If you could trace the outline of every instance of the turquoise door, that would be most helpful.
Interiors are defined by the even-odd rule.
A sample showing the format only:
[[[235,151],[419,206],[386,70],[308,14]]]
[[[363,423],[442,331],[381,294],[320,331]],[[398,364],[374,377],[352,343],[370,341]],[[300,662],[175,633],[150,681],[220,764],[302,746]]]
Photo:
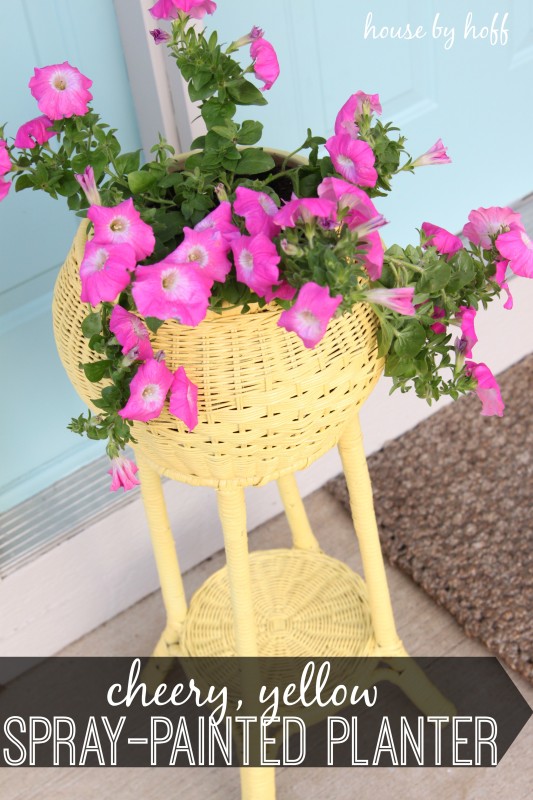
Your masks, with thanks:
[[[12,190],[0,207],[0,341],[2,365],[1,421],[2,453],[0,481],[1,509],[8,508],[49,485],[101,454],[101,447],[75,436],[65,429],[70,417],[83,410],[83,405],[69,384],[56,354],[51,325],[51,295],[58,269],[64,259],[78,222],[63,202],[27,192],[16,194]],[[110,125],[119,129],[125,149],[137,149],[140,144],[124,59],[112,0],[92,0],[88,4],[66,0],[24,0],[20,2],[2,4],[3,43],[0,52],[0,122],[8,121],[7,135],[14,136],[19,125],[40,113],[27,85],[35,67],[68,61],[93,80],[94,107]]]
[[[262,27],[279,54],[281,77],[268,94],[269,105],[258,111],[265,124],[265,142],[291,151],[305,138],[307,126],[316,134],[331,135],[336,114],[349,95],[358,90],[380,94],[385,120],[395,120],[407,137],[410,150],[416,157],[442,137],[453,161],[451,166],[420,169],[414,177],[407,174],[397,177],[393,195],[381,202],[380,209],[390,222],[382,235],[403,245],[416,236],[415,228],[427,220],[457,231],[473,207],[508,204],[533,190],[533,150],[530,145],[533,120],[531,89],[533,78],[533,3],[529,0],[471,0],[467,3],[462,0],[386,0],[378,3],[365,0],[338,0],[332,4],[317,0],[249,0],[245,3],[222,1],[208,24],[220,30],[222,40],[229,41],[249,31],[253,24]],[[408,23],[412,31],[421,25],[426,35],[420,39],[390,38],[391,28],[404,30]],[[439,28],[455,29],[453,46],[446,49],[444,35],[432,37],[436,15],[435,35]],[[387,26],[388,38],[364,37],[369,11],[377,36]],[[500,29],[497,43],[491,44],[491,27],[496,36],[507,11],[508,40]],[[469,11],[473,16],[465,39],[465,28]]]

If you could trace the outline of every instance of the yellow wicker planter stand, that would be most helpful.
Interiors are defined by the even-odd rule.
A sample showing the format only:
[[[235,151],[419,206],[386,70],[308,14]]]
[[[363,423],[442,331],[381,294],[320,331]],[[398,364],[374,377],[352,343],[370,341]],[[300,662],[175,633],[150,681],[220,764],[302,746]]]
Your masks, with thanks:
[[[196,329],[166,321],[155,338],[155,348],[164,350],[170,370],[183,364],[189,377],[199,386],[199,424],[192,434],[166,409],[158,420],[135,425],[136,453],[142,490],[168,622],[155,648],[154,656],[376,656],[376,679],[385,675],[377,659],[390,664],[385,676],[398,683],[421,709],[450,715],[451,707],[414,664],[394,670],[395,658],[406,655],[395,626],[373,507],[371,486],[358,421],[358,410],[378,379],[383,366],[376,353],[376,319],[370,308],[362,304],[351,314],[332,321],[325,339],[313,350],[306,350],[297,337],[276,325],[281,309],[269,308],[242,315],[235,311],[209,315]],[[216,489],[228,565],[206,581],[194,596],[188,608],[161,486],[161,476]],[[350,493],[352,513],[364,567],[365,582],[342,563],[323,554],[308,521],[293,475],[336,445],[339,449]],[[80,324],[88,309],[79,302],[80,287],[78,269],[86,240],[83,224],[57,280],[53,307],[55,336],[61,360],[78,393],[88,405],[95,392],[78,365],[95,359],[81,333]],[[292,533],[293,548],[248,554],[244,487],[261,485],[276,479]],[[243,769],[242,793],[246,800],[273,800],[275,793],[273,768]]]

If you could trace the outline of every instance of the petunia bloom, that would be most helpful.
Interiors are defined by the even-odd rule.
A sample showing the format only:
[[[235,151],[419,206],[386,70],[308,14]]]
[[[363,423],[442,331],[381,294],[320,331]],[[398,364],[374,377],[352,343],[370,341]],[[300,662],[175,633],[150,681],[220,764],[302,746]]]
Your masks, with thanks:
[[[441,139],[438,139],[436,143],[425,153],[416,159],[412,164],[413,167],[417,167],[429,165],[445,164],[452,163],[446,152],[446,148]]]
[[[299,219],[305,223],[313,222],[315,218],[326,220],[336,221],[337,204],[333,201],[320,198],[297,198],[294,194],[292,199],[284,204],[276,213],[273,219],[277,226],[282,228],[291,227],[295,227]]]
[[[121,456],[117,456],[111,460],[111,467],[107,472],[112,476],[112,480],[110,490],[115,491],[122,487],[126,492],[130,490],[141,483],[136,477],[138,470],[137,465],[131,460]]]
[[[173,381],[173,374],[167,367],[164,361],[159,361],[152,358],[141,365],[130,383],[130,396],[124,408],[117,412],[124,419],[147,421],[159,417],[164,405],[165,400]]]
[[[325,146],[337,171],[342,177],[356,185],[374,187],[377,181],[377,172],[374,167],[375,157],[370,145],[366,141],[352,139],[349,134],[333,136],[326,142]]]
[[[209,277],[211,281],[218,281],[223,282],[231,269],[231,264],[227,256],[230,244],[217,230],[210,229],[199,231],[184,227],[184,241],[171,253],[165,258],[171,263],[194,263],[202,270],[203,274]]]
[[[252,42],[250,48],[250,54],[253,61],[253,67],[256,78],[264,82],[264,84],[261,88],[262,91],[269,90],[277,79],[280,72],[279,64],[273,45],[263,38],[255,38]]]
[[[175,264],[168,256],[159,263],[144,267],[138,266],[135,272],[135,279],[132,289],[133,297],[138,310],[144,317],[152,316],[161,320],[176,319],[183,325],[197,326],[204,318],[207,311],[212,283],[212,279],[193,263]]]
[[[18,128],[14,143],[15,147],[20,148],[33,149],[37,144],[41,145],[47,142],[53,137],[58,134],[50,129],[53,123],[46,115],[42,115],[27,122]]]
[[[128,243],[134,248],[137,261],[142,261],[153,252],[155,245],[155,238],[152,228],[142,220],[139,212],[135,209],[132,198],[128,198],[114,207],[106,207],[98,205],[92,205],[87,212],[87,217],[94,223],[95,236],[98,240],[117,244]]]
[[[0,176],[4,175],[10,171],[12,166],[10,157],[9,152],[7,148],[7,142],[0,139]]]
[[[114,334],[117,340],[122,347],[122,353],[126,354],[136,347],[138,351],[138,357],[141,361],[153,357],[153,350],[150,342],[148,329],[141,319],[134,314],[129,312],[120,305],[115,305],[111,314],[109,324],[110,331]]]
[[[91,166],[87,166],[82,174],[75,174],[74,176],[84,192],[90,205],[101,205],[101,199],[96,185],[93,168]]]
[[[82,285],[81,300],[95,306],[101,302],[113,302],[120,293],[129,285],[131,278],[130,271],[135,268],[135,254],[133,249],[128,243],[120,244],[103,243],[93,238],[86,245],[83,259],[80,266],[80,276]]]
[[[34,69],[34,75],[28,83],[32,94],[37,101],[39,110],[52,120],[84,115],[89,111],[88,104],[93,98],[89,90],[93,82],[82,74],[77,68],[73,67],[67,61],[60,64]]]
[[[486,364],[467,361],[465,365],[465,370],[466,374],[472,377],[477,383],[475,390],[478,397],[482,404],[482,409],[481,414],[484,416],[497,416],[502,417],[505,406],[501,396],[500,389],[496,379]]]
[[[359,130],[357,124],[361,119],[363,115],[382,114],[382,109],[378,94],[369,95],[361,91],[358,91],[350,97],[342,107],[337,115],[335,123],[335,135],[349,134],[351,138],[356,138]]]
[[[167,32],[159,28],[154,29],[149,31],[150,35],[153,37],[155,44],[159,45],[171,39],[171,35]]]
[[[320,198],[336,201],[338,205],[339,211],[344,210],[343,222],[352,229],[364,224],[372,223],[368,230],[373,230],[388,223],[384,217],[379,213],[374,204],[365,191],[342,179],[328,176],[318,185],[317,192]]]
[[[169,407],[170,413],[183,421],[189,430],[193,430],[198,423],[198,407],[197,402],[198,392],[198,388],[187,376],[184,367],[180,366],[174,374],[173,381],[171,385],[171,391]]]
[[[279,271],[278,266],[280,259],[276,246],[265,234],[260,233],[253,237],[243,236],[232,243],[232,248],[238,280],[246,285],[259,296],[262,297],[269,293],[273,286],[279,282]]]
[[[298,290],[282,279],[281,283],[265,291],[264,296],[265,300],[269,303],[276,299],[285,300],[293,300]]]
[[[175,19],[180,11],[195,19],[201,19],[207,14],[213,14],[217,7],[216,3],[211,0],[158,0],[149,10],[152,16],[157,19]]]
[[[507,299],[504,304],[504,308],[509,310],[513,308],[513,298],[506,280],[505,281],[508,264],[508,261],[503,260],[496,263],[496,270],[493,276],[490,279],[497,283],[507,294]]]
[[[456,318],[460,321],[462,334],[461,341],[463,344],[462,351],[467,358],[472,358],[472,348],[474,347],[478,340],[475,330],[474,323],[476,315],[476,309],[472,307],[461,306],[459,310],[456,314]]]
[[[382,288],[369,289],[366,293],[367,300],[373,303],[385,306],[389,308],[397,313],[408,316],[414,316],[416,311],[413,305],[414,287],[401,287],[392,289]]]
[[[225,199],[224,201],[193,227],[195,231],[202,231],[209,230],[220,233],[227,242],[231,242],[235,238],[241,235],[239,228],[232,223],[232,214],[231,203]]]
[[[0,140],[0,202],[7,196],[11,185],[11,181],[7,181],[2,177],[9,172],[11,168],[11,162],[8,150],[7,149],[7,142],[4,140]]]
[[[244,46],[249,44],[256,39],[263,38],[264,36],[264,31],[257,26],[253,26],[249,33],[232,42],[229,53]]]
[[[2,176],[1,178],[0,176],[0,201],[2,201],[7,195],[11,186],[11,181],[5,181]]]
[[[289,309],[282,312],[277,324],[289,331],[294,332],[300,337],[307,348],[314,348],[321,340],[325,334],[329,323],[342,300],[342,296],[338,295],[332,298],[329,293],[329,288],[321,286],[313,282],[309,282],[303,285],[293,306]]]
[[[509,268],[517,275],[529,278],[533,278],[533,242],[521,225],[511,224],[510,231],[500,234],[496,240],[496,247],[501,256],[509,262]]]
[[[515,212],[510,207],[494,207],[484,208],[482,207],[471,211],[468,218],[469,222],[463,227],[463,235],[468,238],[470,242],[483,248],[488,249],[492,247],[492,239],[499,234],[509,230],[511,225],[515,224],[521,226],[521,219],[520,214]]]
[[[363,254],[358,254],[358,258],[362,261],[371,280],[376,281],[381,277],[384,257],[384,248],[381,238],[377,232],[367,233],[361,244],[364,250]]]
[[[442,319],[446,317],[446,310],[438,306],[434,306],[434,309],[432,317],[436,320]],[[433,324],[430,327],[433,332],[437,334],[441,334],[446,332],[446,325],[442,324],[443,323],[437,321]]]
[[[463,248],[462,240],[443,228],[425,221],[420,228],[428,239],[424,246],[426,248],[432,246],[436,248],[437,252],[442,255],[446,255],[450,258]]]
[[[279,210],[273,199],[266,193],[239,186],[236,190],[236,199],[233,206],[236,213],[240,216],[244,217],[246,228],[251,235],[255,235],[262,233],[269,237],[275,236],[279,231],[278,226],[274,223],[273,218]]]

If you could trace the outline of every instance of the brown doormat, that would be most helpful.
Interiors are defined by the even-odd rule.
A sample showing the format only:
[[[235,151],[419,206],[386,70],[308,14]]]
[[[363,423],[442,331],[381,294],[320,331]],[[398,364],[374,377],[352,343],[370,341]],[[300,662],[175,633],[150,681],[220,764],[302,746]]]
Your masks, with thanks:
[[[391,563],[406,573],[434,599],[455,617],[468,636],[481,640],[489,650],[533,683],[533,354],[499,375],[499,381],[506,406],[504,418],[488,418],[480,416],[480,403],[475,395],[466,397],[438,412],[370,457],[369,466],[383,551]],[[344,477],[340,476],[327,484],[328,490],[348,507],[348,497]]]

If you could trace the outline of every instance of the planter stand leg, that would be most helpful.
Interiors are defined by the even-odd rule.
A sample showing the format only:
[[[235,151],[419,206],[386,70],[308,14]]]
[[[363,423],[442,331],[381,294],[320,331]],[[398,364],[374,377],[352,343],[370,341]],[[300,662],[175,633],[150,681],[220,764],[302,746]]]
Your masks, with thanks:
[[[371,483],[362,438],[358,415],[346,427],[338,443],[349,493],[352,516],[357,535],[363,563],[364,575],[368,591],[370,610],[376,643],[376,648],[372,655],[379,657],[387,666],[376,670],[375,678],[388,680],[399,686],[402,690],[423,713],[451,716],[455,713],[455,708],[430,681],[417,663],[409,657],[396,631],[374,509]]]
[[[223,530],[235,636],[236,652],[238,657],[258,657],[256,622],[253,607],[252,587],[249,563],[244,489],[239,488],[217,490],[219,514]],[[275,800],[275,772],[273,767],[242,767],[241,772],[241,784],[242,800]],[[254,689],[253,675],[248,684]]]
[[[374,510],[372,490],[362,438],[358,415],[356,415],[345,428],[339,442],[339,451],[342,461],[349,493],[351,511],[362,557],[365,581],[367,585],[371,615],[377,649],[376,655],[391,656],[403,656],[407,655],[396,631]]]
[[[138,465],[142,496],[149,527],[167,618],[166,626],[153,653],[154,659],[180,655],[180,643],[183,626],[187,612],[187,604],[175,545],[167,513],[160,477],[143,459],[141,453],[137,451],[136,460]]]
[[[300,496],[295,476],[291,473],[281,477],[277,481],[280,494],[291,531],[293,542],[293,546],[298,549],[320,552],[320,546],[311,528],[305,509],[304,505]]]

